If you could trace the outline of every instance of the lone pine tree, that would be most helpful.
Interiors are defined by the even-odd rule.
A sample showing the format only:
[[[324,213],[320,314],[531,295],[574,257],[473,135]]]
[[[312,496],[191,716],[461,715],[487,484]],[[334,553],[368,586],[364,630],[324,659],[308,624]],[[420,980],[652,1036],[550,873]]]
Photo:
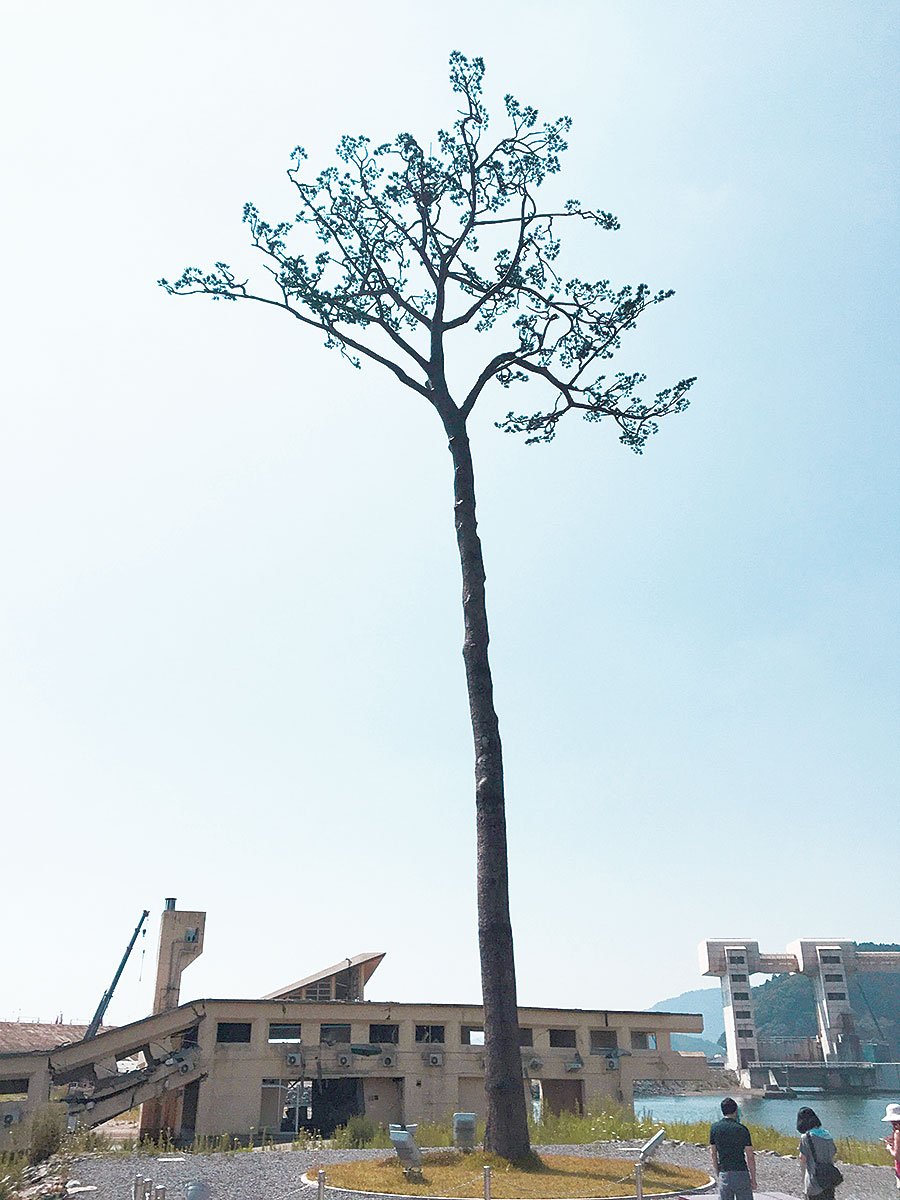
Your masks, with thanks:
[[[488,386],[536,382],[548,393],[548,401],[533,413],[506,415],[497,426],[535,442],[551,440],[565,415],[578,411],[589,421],[613,420],[623,443],[639,453],[661,417],[686,409],[691,378],[642,400],[640,373],[601,373],[627,332],[647,309],[672,294],[645,286],[612,288],[608,281],[563,280],[557,272],[560,226],[577,219],[610,231],[619,228],[615,217],[570,199],[556,211],[544,211],[534,196],[547,177],[557,172],[571,122],[567,116],[539,126],[537,110],[505,96],[506,129],[498,140],[488,140],[489,118],[482,98],[483,60],[452,53],[449,77],[461,103],[451,131],[440,130],[434,153],[408,132],[376,147],[364,136],[344,136],[336,150],[340,162],[310,180],[304,175],[305,150],[295,149],[287,173],[300,201],[295,221],[270,224],[248,203],[243,216],[263,269],[257,284],[240,278],[222,261],[210,271],[189,267],[176,282],[159,281],[168,292],[266,304],[309,327],[355,366],[376,362],[433,409],[448,439],[454,474],[454,516],[462,576],[465,666],[475,753],[478,921],[484,1013],[487,1113],[486,1148],[510,1160],[524,1160],[530,1151],[518,1034],[516,987],[509,905],[504,783],[499,727],[493,701],[482,545],[477,531],[474,472],[466,423]],[[491,348],[463,391],[449,386],[445,357],[454,335],[468,327],[486,335]]]

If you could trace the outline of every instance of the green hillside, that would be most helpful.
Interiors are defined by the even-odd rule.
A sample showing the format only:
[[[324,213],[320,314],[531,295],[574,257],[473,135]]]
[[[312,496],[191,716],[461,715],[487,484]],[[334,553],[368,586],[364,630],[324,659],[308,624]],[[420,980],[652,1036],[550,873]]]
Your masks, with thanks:
[[[799,975],[776,975],[761,985],[752,987],[758,1032],[764,1036],[811,1036],[817,1033],[812,983],[807,977]],[[858,1034],[863,1041],[885,1042],[890,1046],[892,1057],[900,1057],[900,974],[860,973],[849,976],[849,996]],[[900,950],[897,944],[858,943],[861,950]]]

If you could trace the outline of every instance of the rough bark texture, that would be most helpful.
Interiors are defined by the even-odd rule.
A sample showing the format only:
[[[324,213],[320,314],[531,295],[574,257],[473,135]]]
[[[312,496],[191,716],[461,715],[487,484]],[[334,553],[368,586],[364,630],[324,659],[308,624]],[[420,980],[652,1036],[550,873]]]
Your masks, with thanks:
[[[530,1151],[520,1051],[512,932],[509,914],[507,848],[502,752],[488,656],[489,639],[485,598],[485,575],[481,545],[476,526],[474,473],[468,437],[463,420],[445,421],[454,468],[455,523],[461,564],[465,637],[463,650],[474,739],[477,834],[477,886],[479,941],[484,1010],[487,1112],[485,1148],[512,1161],[525,1159]]]

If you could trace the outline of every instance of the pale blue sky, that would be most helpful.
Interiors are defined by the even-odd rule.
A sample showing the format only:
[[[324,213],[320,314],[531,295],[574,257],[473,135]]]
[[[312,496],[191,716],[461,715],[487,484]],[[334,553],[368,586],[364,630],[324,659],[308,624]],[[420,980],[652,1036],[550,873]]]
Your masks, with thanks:
[[[389,952],[370,989],[374,999],[477,1000],[472,780],[448,453],[435,417],[373,368],[356,373],[270,311],[166,297],[154,281],[189,264],[249,261],[239,212],[248,198],[276,218],[295,211],[283,171],[298,141],[324,166],[342,132],[430,134],[453,118],[445,63],[452,48],[485,56],[494,111],[505,91],[574,122],[564,174],[550,191],[616,212],[620,234],[575,232],[568,261],[577,274],[677,289],[624,349],[622,368],[643,367],[658,387],[697,373],[691,410],[667,423],[637,459],[604,428],[568,421],[552,446],[529,447],[492,429],[511,396],[486,393],[474,427],[496,690],[507,769],[513,913],[522,1003],[635,1008],[698,985],[695,944],[705,936],[749,936],[776,950],[798,935],[896,940],[898,753],[897,375],[898,53],[900,10],[895,3],[462,3],[296,4],[284,0],[27,3],[8,8],[3,41],[3,378],[1,711],[5,922],[0,1017],[89,1019],[143,906],[154,912],[143,981],[130,965],[109,1015],[120,1022],[147,1011],[158,914],[166,895],[209,912],[206,953],[186,974],[184,995],[255,996],[361,949]]]

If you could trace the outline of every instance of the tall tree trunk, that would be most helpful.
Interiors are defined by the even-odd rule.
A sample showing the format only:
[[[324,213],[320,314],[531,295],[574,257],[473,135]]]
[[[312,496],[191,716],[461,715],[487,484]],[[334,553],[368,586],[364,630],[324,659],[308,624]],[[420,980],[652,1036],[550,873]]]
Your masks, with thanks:
[[[476,526],[474,472],[465,422],[445,420],[454,467],[455,522],[462,573],[462,589],[465,637],[463,649],[475,751],[475,783],[477,826],[477,889],[480,956],[484,1012],[487,1112],[485,1148],[512,1161],[525,1159],[530,1150],[519,1039],[513,943],[509,911],[507,849],[502,754],[488,655],[489,638],[485,599],[485,575],[481,545]]]

